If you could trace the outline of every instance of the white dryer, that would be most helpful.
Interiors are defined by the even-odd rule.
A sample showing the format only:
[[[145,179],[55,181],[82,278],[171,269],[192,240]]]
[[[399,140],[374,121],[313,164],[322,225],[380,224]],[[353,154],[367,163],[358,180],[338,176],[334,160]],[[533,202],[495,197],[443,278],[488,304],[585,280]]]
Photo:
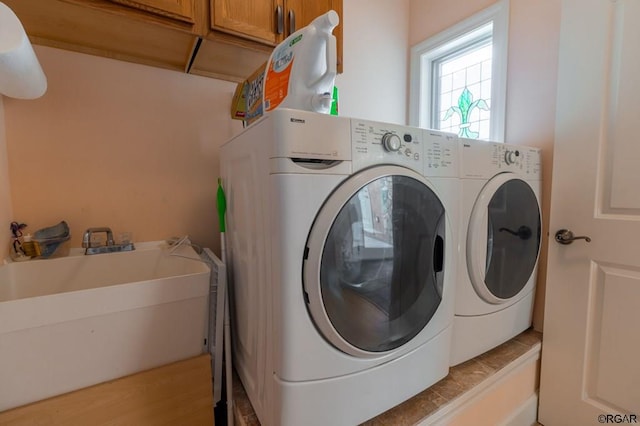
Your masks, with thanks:
[[[402,402],[446,376],[448,371],[455,278],[456,233],[458,192],[457,142],[446,134],[394,125],[284,109],[274,111],[225,144],[221,150],[221,165],[227,200],[227,243],[232,273],[232,317],[234,364],[262,425],[354,425],[362,422]]]
[[[451,366],[459,364],[497,346],[528,328],[531,324],[541,236],[541,216],[540,203],[541,181],[541,155],[539,149],[499,143],[460,139],[461,189],[462,200],[460,234],[460,252],[451,355]]]

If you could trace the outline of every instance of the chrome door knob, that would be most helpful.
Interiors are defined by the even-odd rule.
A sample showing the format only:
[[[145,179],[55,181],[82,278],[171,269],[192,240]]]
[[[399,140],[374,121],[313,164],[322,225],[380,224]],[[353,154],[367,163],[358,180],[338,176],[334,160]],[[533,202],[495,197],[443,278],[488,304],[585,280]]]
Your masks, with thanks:
[[[555,237],[556,242],[565,245],[571,244],[574,240],[583,239],[588,243],[591,242],[591,238],[587,236],[574,236],[573,232],[569,230],[565,229],[561,229],[556,232]]]

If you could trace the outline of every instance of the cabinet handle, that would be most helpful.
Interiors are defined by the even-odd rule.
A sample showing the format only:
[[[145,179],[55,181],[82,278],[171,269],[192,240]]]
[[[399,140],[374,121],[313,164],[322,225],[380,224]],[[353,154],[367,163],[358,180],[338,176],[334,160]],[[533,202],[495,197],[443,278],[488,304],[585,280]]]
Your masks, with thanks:
[[[296,29],[295,17],[295,13],[294,11],[290,9],[288,13],[289,15],[289,35],[294,33]]]
[[[283,9],[281,5],[278,5],[276,9],[276,33],[281,35],[284,31],[284,22]]]

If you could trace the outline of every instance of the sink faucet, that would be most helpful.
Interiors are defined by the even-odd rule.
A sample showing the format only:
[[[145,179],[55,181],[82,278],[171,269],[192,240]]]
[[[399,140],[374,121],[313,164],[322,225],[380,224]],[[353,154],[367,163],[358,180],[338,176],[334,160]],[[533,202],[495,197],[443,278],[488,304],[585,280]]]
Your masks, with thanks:
[[[82,248],[92,248],[91,238],[93,234],[98,233],[102,233],[102,232],[106,233],[107,240],[105,245],[110,246],[114,245],[113,233],[109,227],[98,227],[94,228],[89,228],[84,232],[82,242]]]
[[[90,255],[94,254],[119,252],[136,250],[133,243],[129,241],[119,244],[115,244],[112,231],[109,227],[98,227],[96,228],[89,228],[84,232],[82,242],[82,247],[85,248],[85,255]],[[92,235],[96,233],[102,233],[106,233],[107,240],[106,241],[106,245],[102,246],[92,246],[91,239]]]

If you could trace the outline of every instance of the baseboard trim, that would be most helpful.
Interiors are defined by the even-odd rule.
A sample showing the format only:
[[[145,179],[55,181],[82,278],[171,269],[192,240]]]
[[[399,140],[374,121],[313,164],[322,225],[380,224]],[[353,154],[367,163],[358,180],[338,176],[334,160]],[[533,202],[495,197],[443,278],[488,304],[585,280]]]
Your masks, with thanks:
[[[438,410],[416,424],[420,426],[437,425],[446,425],[457,415],[474,404],[480,399],[498,387],[512,375],[517,373],[530,365],[530,363],[535,362],[540,359],[541,347],[541,343],[537,343],[532,348],[509,364],[474,387],[449,403],[443,406]],[[520,411],[529,412],[531,401],[531,397],[524,406],[519,407],[514,414],[514,419],[518,416]],[[536,394],[534,404],[537,411],[537,396]]]
[[[515,410],[500,426],[520,426],[527,425],[531,426],[537,424],[538,391],[528,399],[528,400]]]

